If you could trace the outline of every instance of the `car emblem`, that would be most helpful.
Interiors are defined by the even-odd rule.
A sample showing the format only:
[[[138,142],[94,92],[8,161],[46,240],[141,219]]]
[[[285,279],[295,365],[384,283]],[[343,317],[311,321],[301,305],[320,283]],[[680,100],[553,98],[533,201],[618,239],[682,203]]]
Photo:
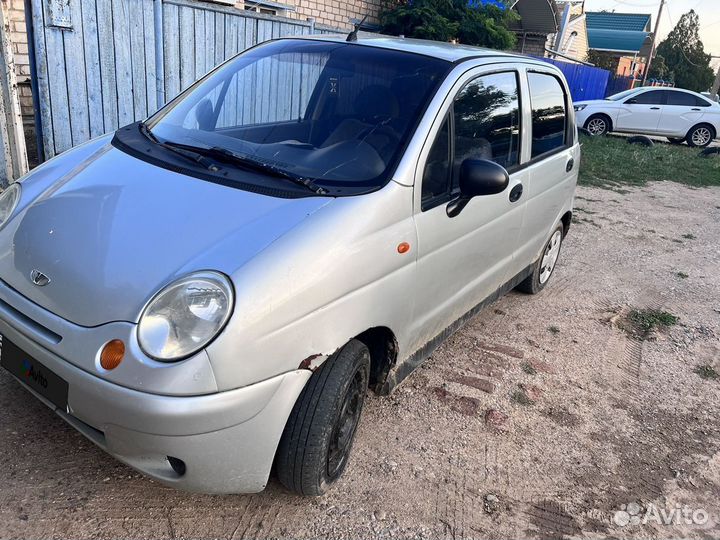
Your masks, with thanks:
[[[31,272],[30,276],[33,283],[38,286],[45,286],[50,282],[50,278],[38,270],[34,269]]]

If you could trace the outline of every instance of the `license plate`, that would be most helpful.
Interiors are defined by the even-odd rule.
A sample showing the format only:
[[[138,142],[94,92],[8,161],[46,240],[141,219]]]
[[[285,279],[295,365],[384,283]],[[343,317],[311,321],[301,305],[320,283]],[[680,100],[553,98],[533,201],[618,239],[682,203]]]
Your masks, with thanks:
[[[1,340],[0,355],[0,365],[33,390],[51,402],[57,407],[63,410],[67,410],[68,383],[45,366],[26,353],[6,338],[0,336]]]

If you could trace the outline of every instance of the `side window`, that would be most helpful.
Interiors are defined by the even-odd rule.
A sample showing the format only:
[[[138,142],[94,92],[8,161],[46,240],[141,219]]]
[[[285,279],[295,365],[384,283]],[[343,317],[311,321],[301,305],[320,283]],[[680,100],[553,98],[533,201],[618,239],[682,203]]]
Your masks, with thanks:
[[[683,92],[671,91],[667,93],[667,105],[693,107],[697,106],[697,102],[696,97],[690,94]]]
[[[457,185],[457,174],[463,161],[469,158],[491,160],[508,169],[519,163],[519,151],[520,137],[518,83],[516,73],[503,73],[491,74],[474,79],[465,86],[456,97],[453,105],[454,117],[454,185]]]
[[[424,170],[422,184],[422,205],[423,211],[427,206],[431,206],[433,201],[449,193],[450,152],[451,148],[450,141],[450,123],[449,118],[446,118],[428,155]]]
[[[462,162],[468,158],[492,160],[507,168],[511,168],[519,163],[520,131],[520,109],[517,74],[513,72],[483,75],[468,82],[457,95],[428,156],[423,174],[422,195],[422,208],[425,210],[446,199],[458,188],[459,180],[458,175]]]
[[[532,110],[532,148],[531,157],[533,158],[562,147],[566,145],[567,119],[566,100],[564,91],[558,79],[552,75],[532,72],[527,75],[530,91],[530,98]]]
[[[633,103],[647,105],[661,105],[665,104],[667,92],[662,90],[654,90],[652,91],[644,92],[632,98]]]

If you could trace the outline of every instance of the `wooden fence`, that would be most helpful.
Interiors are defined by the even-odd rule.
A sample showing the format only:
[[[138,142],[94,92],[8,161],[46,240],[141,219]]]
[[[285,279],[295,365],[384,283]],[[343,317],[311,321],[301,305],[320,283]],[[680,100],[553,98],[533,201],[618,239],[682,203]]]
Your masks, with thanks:
[[[279,36],[334,32],[329,28],[316,28],[308,22],[260,14],[193,0],[42,0],[33,2],[34,52],[36,65],[42,141],[46,159],[85,141],[148,116],[218,64],[253,45]]]

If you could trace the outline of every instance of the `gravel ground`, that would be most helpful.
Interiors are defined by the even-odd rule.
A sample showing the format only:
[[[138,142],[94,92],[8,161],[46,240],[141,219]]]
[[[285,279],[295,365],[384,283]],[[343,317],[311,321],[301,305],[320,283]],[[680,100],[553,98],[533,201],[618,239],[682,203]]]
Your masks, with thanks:
[[[287,494],[274,479],[264,493],[250,496],[211,496],[180,493],[149,481],[98,450],[18,386],[8,375],[0,372],[0,456],[0,538],[20,538],[363,538],[598,537],[715,538],[720,537],[720,380],[704,380],[693,372],[697,365],[720,365],[720,188],[698,190],[671,183],[656,183],[625,193],[589,188],[578,189],[577,214],[554,278],[542,294],[532,297],[512,292],[479,315],[450,339],[390,398],[369,397],[347,473],[332,492],[322,498],[306,499]],[[679,324],[639,339],[628,332],[627,314],[634,308],[660,308],[680,317]],[[700,524],[686,524],[676,514],[670,525],[658,524],[647,510],[674,511],[678,506],[706,512],[695,515]],[[630,525],[619,526],[612,517],[627,504],[634,515]]]

